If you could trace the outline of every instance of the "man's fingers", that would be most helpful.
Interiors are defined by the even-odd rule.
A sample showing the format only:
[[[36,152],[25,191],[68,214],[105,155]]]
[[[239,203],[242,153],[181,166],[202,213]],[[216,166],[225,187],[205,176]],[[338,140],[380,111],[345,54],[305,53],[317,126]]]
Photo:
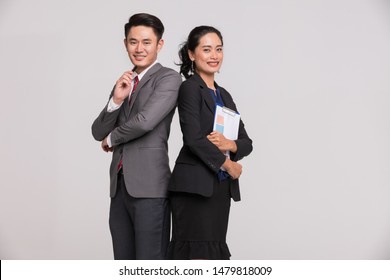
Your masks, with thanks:
[[[132,77],[132,73],[134,72],[129,71],[127,72],[126,72],[118,79],[117,83],[120,83],[121,85],[125,84],[126,85],[131,85]]]

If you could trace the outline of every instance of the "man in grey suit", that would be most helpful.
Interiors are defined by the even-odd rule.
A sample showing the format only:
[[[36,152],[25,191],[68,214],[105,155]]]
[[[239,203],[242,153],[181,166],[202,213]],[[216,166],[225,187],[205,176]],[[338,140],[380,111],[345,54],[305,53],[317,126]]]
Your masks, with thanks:
[[[92,125],[92,134],[97,141],[102,141],[101,145],[104,151],[113,153],[110,169],[110,195],[111,199],[109,223],[113,242],[114,259],[164,259],[169,241],[170,221],[167,197],[167,187],[171,173],[169,165],[167,141],[169,136],[170,126],[177,101],[178,89],[182,81],[180,75],[174,70],[164,67],[157,62],[157,55],[163,46],[164,42],[162,38],[164,27],[160,20],[152,15],[143,13],[131,16],[125,27],[125,46],[134,69],[126,72],[118,79],[112,92],[109,101]]]

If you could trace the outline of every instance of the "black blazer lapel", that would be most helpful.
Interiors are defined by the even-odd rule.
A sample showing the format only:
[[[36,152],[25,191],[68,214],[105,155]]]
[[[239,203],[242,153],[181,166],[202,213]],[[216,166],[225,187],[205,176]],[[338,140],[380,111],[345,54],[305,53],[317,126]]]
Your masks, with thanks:
[[[214,115],[215,112],[215,106],[216,106],[215,102],[210,94],[209,89],[207,87],[202,89],[202,95],[204,99],[207,106]]]
[[[220,91],[221,97],[225,107],[226,107],[238,113],[236,109],[236,107],[233,101],[231,96],[230,95],[225,89],[220,87],[217,85],[220,89]]]
[[[199,75],[195,73],[194,76],[194,80],[199,84],[203,98],[204,99],[207,106],[214,115],[215,112],[215,102],[210,94],[209,89],[203,80]]]

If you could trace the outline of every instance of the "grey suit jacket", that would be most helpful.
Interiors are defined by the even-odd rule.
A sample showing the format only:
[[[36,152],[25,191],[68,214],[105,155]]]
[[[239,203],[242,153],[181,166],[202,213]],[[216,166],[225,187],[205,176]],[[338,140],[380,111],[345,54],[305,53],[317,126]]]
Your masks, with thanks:
[[[129,104],[127,97],[120,108],[112,112],[107,111],[107,104],[92,125],[92,134],[97,141],[101,141],[111,133],[111,141],[114,148],[110,171],[110,196],[115,197],[117,184],[117,168],[121,158],[123,159],[123,169],[125,182],[128,193],[133,197],[154,198],[167,197],[167,188],[171,173],[169,165],[167,140],[170,132],[170,126],[177,102],[178,90],[182,80],[178,73],[157,63],[145,73],[138,85]]]

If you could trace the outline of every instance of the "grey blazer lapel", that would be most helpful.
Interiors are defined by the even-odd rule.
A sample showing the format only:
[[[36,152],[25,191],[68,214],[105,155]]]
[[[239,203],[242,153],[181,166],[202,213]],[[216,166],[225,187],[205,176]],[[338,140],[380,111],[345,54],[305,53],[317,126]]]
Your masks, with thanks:
[[[139,82],[135,91],[135,92],[132,93],[130,97],[130,104],[128,101],[127,104],[128,104],[126,112],[127,117],[129,117],[131,110],[136,100],[138,95],[142,88],[150,79],[153,75],[154,74],[162,68],[162,66],[160,63],[156,63],[153,67],[148,70]],[[153,92],[143,92],[140,94],[150,94]]]
[[[129,101],[129,97],[126,97],[123,103],[125,114],[127,116],[128,116],[130,112]]]

